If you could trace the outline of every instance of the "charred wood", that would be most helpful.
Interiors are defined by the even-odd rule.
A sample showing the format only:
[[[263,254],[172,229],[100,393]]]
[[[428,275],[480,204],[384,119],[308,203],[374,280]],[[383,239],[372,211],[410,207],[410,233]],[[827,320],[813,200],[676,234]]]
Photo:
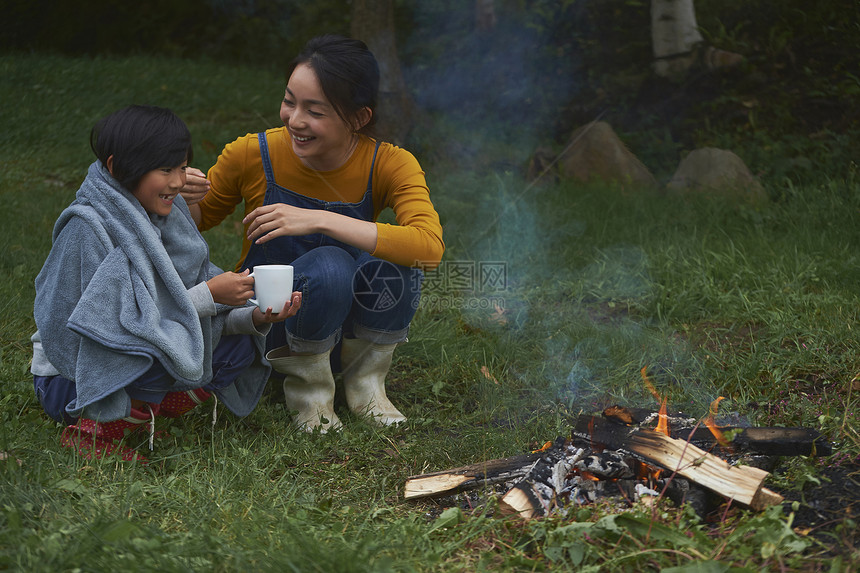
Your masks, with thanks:
[[[617,452],[606,451],[585,456],[582,459],[575,463],[575,467],[581,472],[586,472],[600,479],[628,479],[634,477],[634,473],[627,462],[624,456]]]
[[[568,452],[568,440],[564,437],[558,437],[551,447],[543,452],[541,458],[536,461],[528,471],[503,497],[500,502],[500,506],[503,512],[510,513],[516,513],[525,518],[529,518],[546,515],[554,505],[564,477],[570,470],[575,461],[565,459]]]
[[[832,453],[831,445],[818,431],[809,428],[787,427],[752,427],[748,428],[724,427],[718,428],[731,445],[731,451],[724,451],[711,431],[707,428],[696,424],[696,420],[680,416],[669,416],[669,432],[671,437],[688,441],[699,448],[725,454],[744,453],[779,456],[809,455],[816,456],[826,456]],[[653,417],[644,415],[645,410],[624,409],[630,411],[630,416],[621,416],[615,412],[610,418],[597,416],[578,418],[572,432],[573,441],[581,446],[585,445],[597,449],[614,449],[623,448],[628,435],[640,426],[623,424],[622,419],[650,421]]]
[[[676,477],[668,481],[665,490],[665,495],[679,507],[685,504],[689,505],[699,517],[704,518],[712,509],[718,505],[717,499],[721,501],[725,498],[716,495],[703,488],[696,485],[685,479]]]

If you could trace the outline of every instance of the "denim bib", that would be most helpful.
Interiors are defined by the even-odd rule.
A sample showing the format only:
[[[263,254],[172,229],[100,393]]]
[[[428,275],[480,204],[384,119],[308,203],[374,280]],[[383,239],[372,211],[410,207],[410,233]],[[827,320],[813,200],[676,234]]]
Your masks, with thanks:
[[[324,201],[306,196],[279,185],[275,182],[265,131],[257,134],[267,184],[263,205],[282,203],[304,209],[322,209],[365,221],[372,221],[374,207],[372,193],[373,170],[380,142],[376,142],[365,193],[359,203],[352,203],[337,201]],[[263,264],[289,264],[299,257],[316,248],[323,246],[336,246],[346,251],[356,259],[362,252],[357,248],[322,234],[311,234],[300,236],[281,236],[262,244],[252,244],[246,257],[242,264],[242,270]]]

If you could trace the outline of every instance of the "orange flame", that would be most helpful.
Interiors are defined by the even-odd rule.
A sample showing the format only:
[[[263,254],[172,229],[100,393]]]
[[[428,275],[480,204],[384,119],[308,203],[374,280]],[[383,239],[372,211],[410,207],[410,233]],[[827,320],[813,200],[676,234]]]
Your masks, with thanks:
[[[543,446],[535,450],[532,450],[531,453],[538,453],[543,452],[547,450],[553,445],[553,441],[548,441],[543,444]]]
[[[719,396],[719,397],[710,403],[709,410],[709,417],[712,418],[717,414],[719,404],[724,398],[723,396]]]
[[[713,435],[722,448],[731,451],[732,447],[730,442],[720,430],[715,421],[715,417],[717,413],[719,404],[725,397],[720,396],[710,404],[708,416],[704,419],[704,423]]]
[[[665,398],[661,404],[658,415],[659,419],[658,424],[655,429],[655,431],[662,433],[668,436],[669,434],[668,420],[667,407],[667,402]]]
[[[659,479],[663,470],[659,468],[641,461],[636,461],[635,471],[636,479],[644,481],[652,480],[655,481]]]
[[[659,420],[655,430],[666,435],[670,435],[668,425],[667,402],[666,398],[661,397],[647,375],[647,366],[643,366],[640,371],[643,382],[646,387],[661,405],[659,411]]]
[[[647,366],[643,366],[640,371],[643,382],[646,387],[652,394],[659,403],[662,399],[653,385],[647,375]]]
[[[498,380],[491,373],[486,365],[482,365],[480,370],[484,377],[490,380],[496,384],[499,384]]]
[[[585,479],[593,481],[600,481],[600,478],[590,472],[589,472],[585,470],[580,470],[579,474],[582,479]]]

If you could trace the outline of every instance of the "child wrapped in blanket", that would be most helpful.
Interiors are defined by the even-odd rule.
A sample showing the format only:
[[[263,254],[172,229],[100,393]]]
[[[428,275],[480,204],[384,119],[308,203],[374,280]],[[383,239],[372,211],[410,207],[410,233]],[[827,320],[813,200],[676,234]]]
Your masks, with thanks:
[[[179,191],[185,184],[185,169],[192,156],[191,136],[185,124],[168,109],[134,104],[101,119],[89,135],[96,158],[71,205],[62,212],[53,229],[53,246],[36,280],[34,352],[32,366],[35,391],[48,416],[68,425],[61,441],[88,458],[117,453],[124,459],[144,458],[118,441],[128,432],[154,426],[156,416],[178,417],[213,395],[238,417],[249,414],[259,401],[271,370],[264,357],[265,337],[271,325],[296,314],[301,304],[301,293],[295,291],[283,309],[261,310],[247,302],[253,295],[254,279],[245,273],[224,272],[210,262],[207,243],[200,234]]]

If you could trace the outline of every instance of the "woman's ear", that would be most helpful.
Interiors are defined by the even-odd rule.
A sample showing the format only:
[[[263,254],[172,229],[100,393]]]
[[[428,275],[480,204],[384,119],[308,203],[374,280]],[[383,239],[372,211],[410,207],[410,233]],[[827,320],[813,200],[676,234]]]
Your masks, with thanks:
[[[366,126],[370,121],[372,117],[373,113],[370,108],[365,106],[356,113],[354,124],[354,130],[357,132]]]
[[[109,172],[112,176],[114,175],[113,168],[113,155],[111,155],[107,158],[106,165],[106,166]]]

